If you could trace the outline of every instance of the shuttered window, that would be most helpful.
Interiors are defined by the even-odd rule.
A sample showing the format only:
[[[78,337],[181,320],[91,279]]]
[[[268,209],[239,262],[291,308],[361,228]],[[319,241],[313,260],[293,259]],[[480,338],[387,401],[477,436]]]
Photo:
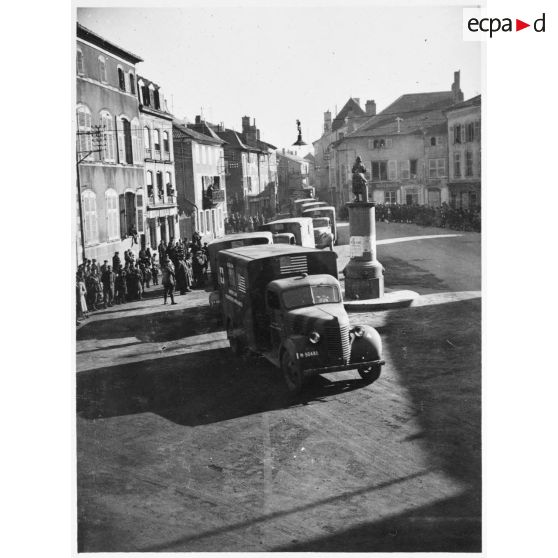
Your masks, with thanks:
[[[118,196],[116,191],[112,189],[108,189],[105,194],[106,208],[108,240],[117,240],[119,237],[119,233]]]
[[[397,179],[396,162],[396,161],[391,160],[389,161],[388,162],[388,180],[393,181]]]
[[[144,233],[144,224],[143,213],[144,215],[143,206],[143,193],[141,189],[138,189],[136,195],[136,199],[137,221],[137,229],[139,233]]]
[[[106,83],[107,81],[106,62],[104,57],[100,56],[98,59],[99,65],[99,77],[101,82]]]
[[[96,197],[94,192],[90,190],[87,190],[82,193],[82,204],[84,235],[86,244],[90,245],[98,242],[98,229],[97,216]]]
[[[103,160],[110,162],[114,162],[116,157],[115,146],[115,141],[112,116],[107,111],[103,111],[100,118],[103,131],[103,147],[102,156]]]
[[[401,160],[403,161],[398,161],[398,174],[400,179],[409,179],[410,177],[410,161],[408,160]]]
[[[80,105],[77,109],[77,149],[79,158],[85,157],[92,149],[91,118],[90,110],[85,105]],[[92,156],[88,156],[89,159]]]
[[[77,74],[82,76],[85,72],[84,71],[84,62],[83,53],[79,48],[76,52],[76,56]]]
[[[143,150],[142,149],[142,141],[140,123],[138,119],[134,118],[131,123],[132,146],[133,158],[133,162],[137,164],[137,163],[141,162]]]
[[[126,84],[125,75],[123,69],[119,67],[118,70],[118,78],[119,86],[120,90],[125,91],[126,91]]]

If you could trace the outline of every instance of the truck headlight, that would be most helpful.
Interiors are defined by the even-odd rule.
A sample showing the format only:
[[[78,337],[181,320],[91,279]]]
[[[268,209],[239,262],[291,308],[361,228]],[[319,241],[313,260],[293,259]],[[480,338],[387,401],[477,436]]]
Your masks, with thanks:
[[[355,337],[363,337],[363,336],[365,332],[363,328],[359,326],[356,326],[353,331]]]
[[[319,342],[320,338],[320,336],[318,332],[314,331],[312,332],[311,332],[308,338],[311,343],[316,344]]]

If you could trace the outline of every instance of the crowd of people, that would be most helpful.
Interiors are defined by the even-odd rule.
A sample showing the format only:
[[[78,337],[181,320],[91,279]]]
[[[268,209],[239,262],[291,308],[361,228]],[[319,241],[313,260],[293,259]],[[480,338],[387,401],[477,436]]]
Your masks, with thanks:
[[[224,224],[226,234],[230,234],[242,232],[253,232],[258,230],[258,227],[264,224],[270,220],[271,215],[266,216],[262,213],[247,216],[238,212],[230,214],[232,215],[226,218]]]
[[[183,295],[195,288],[201,288],[205,286],[209,261],[207,243],[202,244],[200,234],[195,232],[190,242],[186,237],[175,242],[172,238],[168,244],[162,240],[155,251],[143,246],[137,256],[131,249],[123,252],[123,262],[119,252],[115,252],[110,263],[107,259],[101,265],[94,259],[86,260],[78,266],[76,277],[77,307],[78,318],[88,318],[89,312],[132,301],[142,300],[145,291],[152,286],[159,285],[159,277],[163,288],[163,300],[165,305],[169,297],[172,304],[176,304],[174,298],[175,290]]]
[[[480,207],[473,207],[468,209],[458,208],[453,208],[445,203],[438,207],[434,207],[423,205],[377,204],[375,208],[376,221],[408,223],[413,223],[419,225],[446,228],[456,230],[481,232],[481,212]]]

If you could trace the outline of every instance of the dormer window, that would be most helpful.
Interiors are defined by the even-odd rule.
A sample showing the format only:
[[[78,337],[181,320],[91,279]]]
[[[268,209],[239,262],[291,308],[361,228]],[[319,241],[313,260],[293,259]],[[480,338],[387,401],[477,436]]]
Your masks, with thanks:
[[[143,85],[142,90],[143,104],[146,106],[150,106],[150,94],[149,87]]]
[[[159,92],[156,88],[153,92],[154,104],[154,108],[158,110],[160,109],[160,101]]]

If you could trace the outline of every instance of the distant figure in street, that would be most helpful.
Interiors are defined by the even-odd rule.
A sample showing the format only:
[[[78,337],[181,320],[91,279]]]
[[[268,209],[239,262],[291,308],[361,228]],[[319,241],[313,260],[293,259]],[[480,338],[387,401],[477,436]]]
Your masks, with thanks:
[[[183,295],[190,290],[188,283],[188,280],[185,261],[183,259],[179,259],[178,264],[176,268],[176,286],[182,296]]]
[[[177,303],[174,300],[174,290],[176,279],[174,268],[169,260],[165,259],[163,263],[161,271],[162,273],[162,282],[163,288],[164,304],[167,304],[167,296],[170,296],[172,305]]]
[[[112,268],[115,273],[119,273],[122,267],[121,261],[120,259],[119,252],[115,252],[115,253],[112,259]]]
[[[135,225],[132,225],[129,230],[129,234],[132,238],[132,241],[131,246],[135,245],[133,244],[138,244],[138,233],[137,229]]]
[[[156,261],[155,256],[153,256],[153,258],[151,266],[151,271],[153,283],[154,286],[159,284],[158,275],[159,277],[159,267],[157,262]]]
[[[86,296],[87,290],[82,275],[78,274],[76,277],[76,288],[77,310],[78,308],[77,317],[80,318],[88,318],[88,309],[85,296]]]
[[[114,295],[115,279],[116,277],[109,264],[106,269],[101,276],[101,281],[103,285],[103,297],[104,307],[111,306],[113,305]]]
[[[126,276],[127,274],[125,269],[121,269],[119,273],[116,275],[115,286],[115,304],[123,304],[126,302],[127,294],[127,285]]]

